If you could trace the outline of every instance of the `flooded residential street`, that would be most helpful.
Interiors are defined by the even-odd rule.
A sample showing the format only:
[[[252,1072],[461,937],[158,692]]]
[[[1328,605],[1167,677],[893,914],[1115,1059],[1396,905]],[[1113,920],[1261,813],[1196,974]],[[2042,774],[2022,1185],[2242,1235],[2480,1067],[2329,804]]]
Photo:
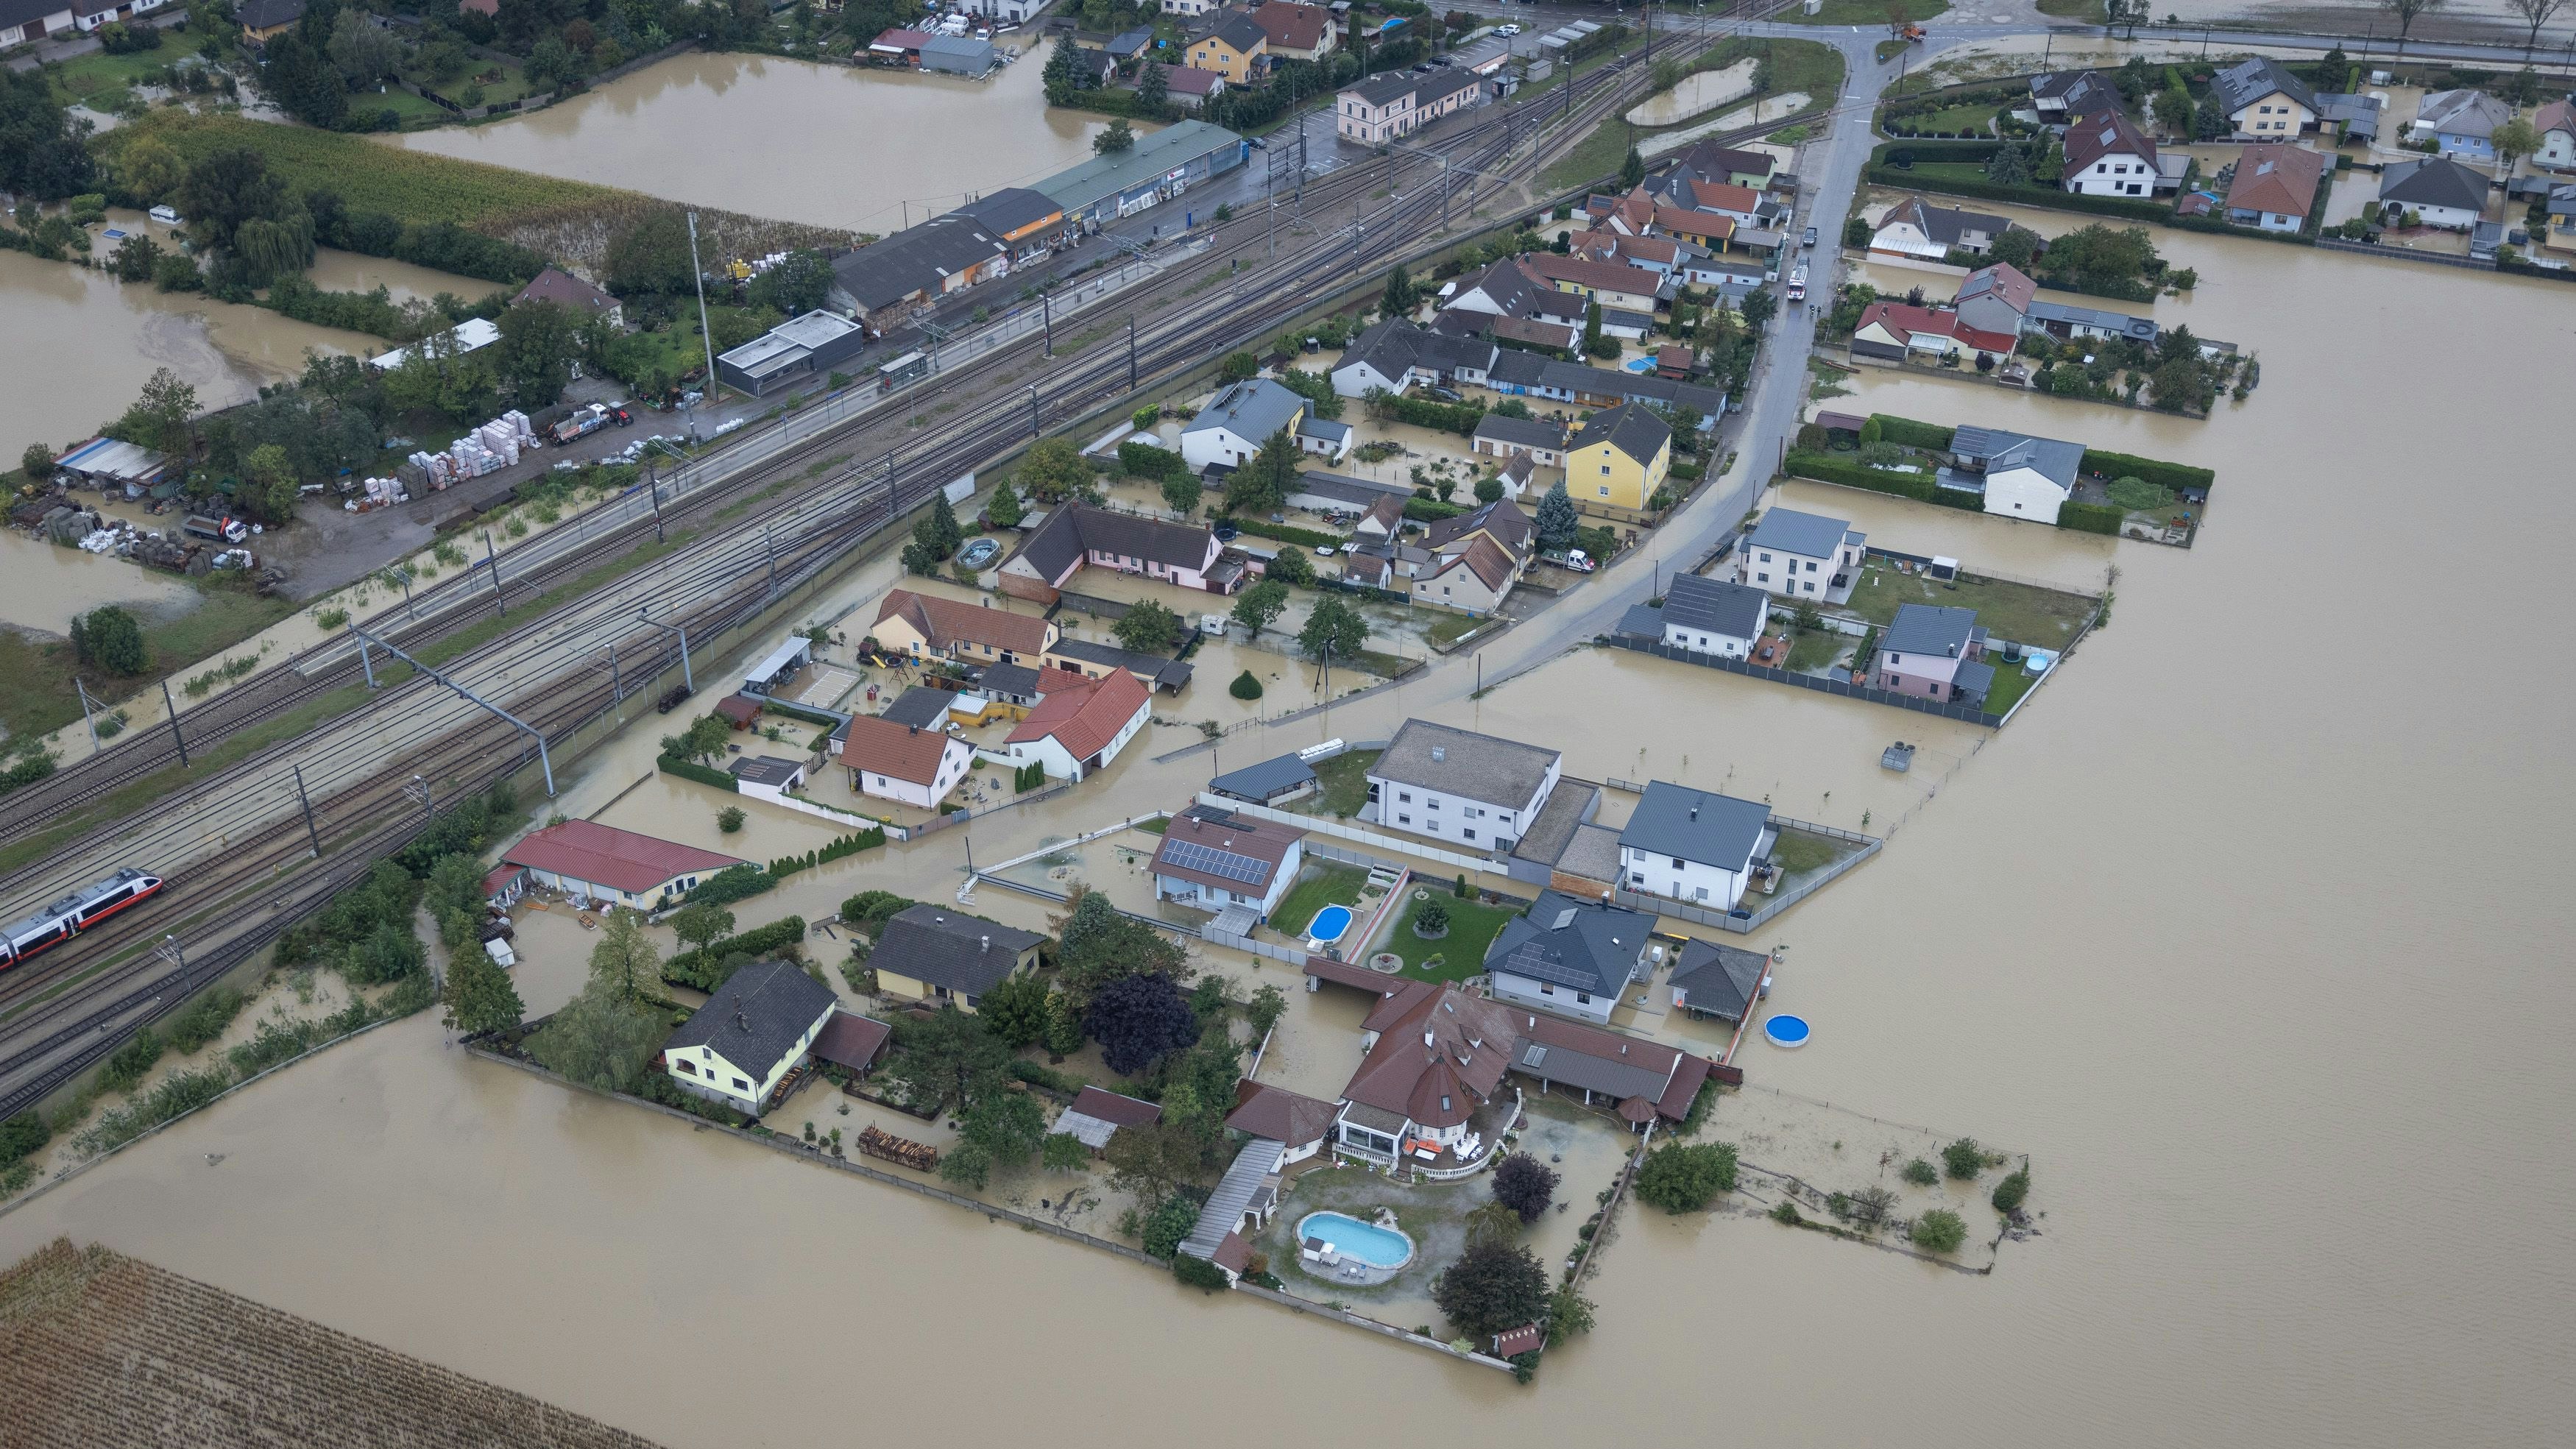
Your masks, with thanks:
[[[1867,371],[1835,409],[2012,426],[2217,469],[2209,523],[2190,550],[2108,543],[1800,484],[1789,501],[1843,512],[1883,545],[2086,587],[2120,566],[2114,610],[2001,734],[1611,650],[1562,653],[1563,625],[1601,626],[1731,523],[1694,504],[1656,541],[1484,648],[1487,694],[1465,654],[1365,698],[1225,740],[1229,766],[1328,739],[1382,740],[1410,713],[1562,748],[1568,776],[1679,779],[1890,839],[1884,853],[1743,944],[1788,947],[1772,1005],[1813,1021],[1813,1043],[1793,1055],[1750,1041],[1736,1059],[1762,1087],[2030,1155],[2041,1233],[1980,1278],[1747,1218],[1627,1211],[1591,1282],[1599,1328],[1547,1359],[1533,1387],[1244,1298],[1203,1297],[1133,1265],[463,1056],[426,1015],[332,1049],[0,1217],[0,1260],[68,1232],[674,1445],[726,1449],[871,1435],[986,1443],[1045,1422],[1064,1444],[1303,1443],[1315,1432],[1295,1414],[1246,1412],[1246,1392],[1317,1383],[1380,1436],[1443,1444],[1723,1438],[1757,1444],[2530,1446],[2560,1437],[2576,1396],[2558,1363],[2576,1323],[2576,1276],[2553,1220],[2576,1188],[2566,1137],[2569,912],[2550,844],[2576,800],[2560,737],[2576,690],[2513,641],[2557,629],[2557,562],[2576,515],[2546,422],[2562,414],[2576,287],[2159,231],[2201,290],[2155,310],[2261,355],[2262,387],[2204,423]],[[1186,800],[1208,773],[1199,729],[1225,682],[1204,666],[1191,693],[1078,790],[816,870],[737,908],[747,921],[823,914],[861,887],[952,899],[967,847],[993,861]],[[566,774],[555,809],[754,858],[819,846],[834,827],[774,809],[724,838],[712,790],[651,772],[662,719],[631,700],[635,728]],[[1330,1093],[1355,1057],[1355,999],[1297,992],[1265,1079]],[[532,1013],[560,1003],[579,980],[578,940],[519,969]],[[986,885],[973,908],[1035,927],[1044,903]],[[873,610],[893,563],[857,568],[833,603]],[[1879,750],[1899,736],[1924,747],[1907,776],[1880,771]],[[2460,648],[2462,617],[2500,622],[2506,648]]]

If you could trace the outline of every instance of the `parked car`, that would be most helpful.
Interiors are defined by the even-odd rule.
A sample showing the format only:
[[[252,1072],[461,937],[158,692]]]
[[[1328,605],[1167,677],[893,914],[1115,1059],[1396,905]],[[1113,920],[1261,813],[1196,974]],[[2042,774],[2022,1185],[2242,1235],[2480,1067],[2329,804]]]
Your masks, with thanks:
[[[1314,553],[1320,557],[1333,557],[1337,551],[1337,545],[1319,545],[1314,547]]]
[[[1523,27],[1515,23],[1503,25],[1497,28],[1496,33],[1499,37],[1508,38],[1522,33]]]
[[[1426,388],[1427,395],[1441,402],[1454,404],[1464,402],[1464,396],[1452,389],[1436,386]]]
[[[1810,225],[1804,229],[1801,244],[1803,248],[1812,249],[1818,245],[1819,235],[1817,227]]]

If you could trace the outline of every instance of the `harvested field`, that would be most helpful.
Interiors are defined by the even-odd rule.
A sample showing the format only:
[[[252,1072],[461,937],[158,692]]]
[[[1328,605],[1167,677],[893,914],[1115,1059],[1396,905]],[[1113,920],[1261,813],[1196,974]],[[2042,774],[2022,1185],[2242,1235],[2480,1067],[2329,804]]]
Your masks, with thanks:
[[[648,1448],[652,1441],[347,1335],[97,1246],[79,1248],[60,1237],[0,1275],[0,1439],[13,1446],[316,1445],[476,1446],[530,1444]]]
[[[144,120],[99,136],[93,147],[112,167],[118,152],[140,134],[158,136],[187,164],[224,149],[251,148],[297,190],[331,189],[353,210],[380,212],[408,223],[449,223],[596,271],[610,239],[655,212],[678,209],[681,203],[626,190],[398,148],[354,135],[251,121],[235,116],[156,111]],[[700,207],[699,222],[716,255],[757,255],[792,247],[848,246],[859,239],[849,233]]]

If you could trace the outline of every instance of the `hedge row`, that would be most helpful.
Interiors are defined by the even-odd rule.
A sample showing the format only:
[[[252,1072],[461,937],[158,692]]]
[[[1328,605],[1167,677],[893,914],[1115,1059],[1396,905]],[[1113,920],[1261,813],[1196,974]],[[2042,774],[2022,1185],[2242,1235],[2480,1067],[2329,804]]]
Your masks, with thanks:
[[[2214,470],[2088,448],[2082,456],[2081,466],[2088,472],[2112,478],[2134,476],[2177,492],[2192,489],[2208,490],[2214,481]]]
[[[1870,418],[1880,425],[1880,440],[1898,445],[1947,451],[1951,447],[1955,432],[1954,427],[1944,427],[1892,415],[1873,413]]]
[[[1117,454],[1121,471],[1130,476],[1160,479],[1181,476],[1187,472],[1187,466],[1180,454],[1156,444],[1130,439],[1119,443]]]
[[[2125,515],[2123,510],[2115,506],[2083,504],[2070,501],[2060,505],[2056,526],[2061,528],[2098,534],[2116,536]]]
[[[719,989],[730,974],[722,964],[728,957],[739,952],[759,958],[803,939],[806,927],[803,917],[789,916],[771,924],[715,941],[699,950],[676,953],[663,964],[662,977],[667,983],[709,992]]]
[[[1343,541],[1339,536],[1297,526],[1245,520],[1238,518],[1233,521],[1240,532],[1285,543],[1300,544],[1311,547],[1336,547]]]
[[[1865,172],[1867,181],[1894,188],[2026,204],[2032,206],[2091,213],[2158,223],[2172,223],[2176,218],[2169,207],[2139,200],[2093,196],[2034,186],[2007,186],[1985,181],[1946,177],[1919,177],[1890,165],[1872,164]],[[2233,232],[2248,230],[2229,227],[2224,229]]]
[[[2003,144],[2000,140],[1963,141],[1898,139],[1881,144],[1872,155],[1870,165],[1892,165],[1890,158],[1898,151],[1908,152],[1914,161],[1933,163],[1956,162],[1985,162],[2002,150]]]
[[[1871,490],[1929,502],[1939,490],[1930,473],[1909,474],[1889,472],[1806,450],[1792,450],[1785,456],[1784,471],[1792,475]]]
[[[1403,511],[1406,518],[1413,521],[1427,523],[1438,522],[1472,510],[1472,505],[1461,505],[1417,496],[1406,501]]]
[[[835,727],[843,722],[831,714],[772,698],[764,698],[762,702],[764,710],[813,723]]]
[[[685,897],[686,903],[722,905],[757,894],[773,887],[778,882],[766,870],[744,863],[727,867],[689,891]]]
[[[665,754],[658,757],[657,764],[661,771],[731,792],[739,792],[738,780],[729,773],[711,768],[679,756]]]

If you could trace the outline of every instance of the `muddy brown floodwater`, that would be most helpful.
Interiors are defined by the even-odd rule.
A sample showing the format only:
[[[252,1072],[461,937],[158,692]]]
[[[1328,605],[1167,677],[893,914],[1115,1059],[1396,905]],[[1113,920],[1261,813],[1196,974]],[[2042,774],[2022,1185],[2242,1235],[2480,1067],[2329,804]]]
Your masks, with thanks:
[[[1227,743],[1378,737],[1411,712],[1560,744],[1571,774],[1647,772],[1758,793],[1833,824],[1906,817],[1884,853],[1752,942],[1790,946],[1774,1004],[1816,1023],[1802,1053],[1749,1046],[1740,1059],[1759,1084],[2031,1153],[2044,1232],[1979,1279],[1738,1217],[1631,1217],[1593,1280],[1599,1330],[1548,1360],[1534,1388],[1247,1301],[1199,1297],[1122,1263],[463,1058],[422,1018],[330,1051],[0,1218],[0,1261],[66,1231],[674,1444],[715,1448],[870,1434],[982,1444],[1029,1430],[1077,1445],[1310,1442],[1314,1424],[1267,1408],[1321,1391],[1377,1436],[1443,1444],[1727,1436],[1747,1443],[2472,1446],[2552,1443],[2576,1406],[2562,1356],[2576,1319],[2576,1273],[2555,1220],[2576,1191],[2567,1139],[2570,914],[2553,851],[2576,791],[2562,746],[2572,690],[2537,640],[2561,628],[2560,556],[2575,513],[2545,421],[2561,414],[2576,289],[2241,241],[2159,234],[2205,281],[2192,320],[2263,354],[2261,391],[2200,426],[2051,403],[2047,432],[2117,439],[2220,470],[2211,525],[2191,551],[2122,545],[2115,614],[1998,737],[1639,657],[1579,654],[1470,700],[1463,660],[1397,690]],[[975,826],[979,860],[1184,798],[1205,757],[1155,763],[1195,732],[1162,726],[1082,790]],[[861,882],[945,896],[964,842],[956,831],[791,881],[771,909],[815,909]],[[1847,406],[2011,422],[1990,391],[1868,380]],[[594,813],[650,769],[652,716],[568,786],[566,812]],[[2018,531],[2014,569],[2081,583],[2104,562],[2099,543]],[[1350,1059],[1320,1016],[1282,1041],[1287,1075],[1325,1088]],[[1644,590],[1640,559],[1555,606],[1577,612]],[[1876,752],[1899,734],[1935,747],[1908,778],[1881,776]],[[1493,670],[1537,649],[1546,617],[1487,646]],[[670,834],[713,837],[704,796],[672,803]],[[1878,506],[1871,539],[1905,548],[1905,511]]]
[[[605,184],[766,217],[887,234],[983,192],[1037,180],[1092,157],[1090,138],[1109,124],[1105,117],[1045,105],[1042,48],[984,81],[736,54],[685,53],[569,101],[507,122],[408,133],[388,144]]]

